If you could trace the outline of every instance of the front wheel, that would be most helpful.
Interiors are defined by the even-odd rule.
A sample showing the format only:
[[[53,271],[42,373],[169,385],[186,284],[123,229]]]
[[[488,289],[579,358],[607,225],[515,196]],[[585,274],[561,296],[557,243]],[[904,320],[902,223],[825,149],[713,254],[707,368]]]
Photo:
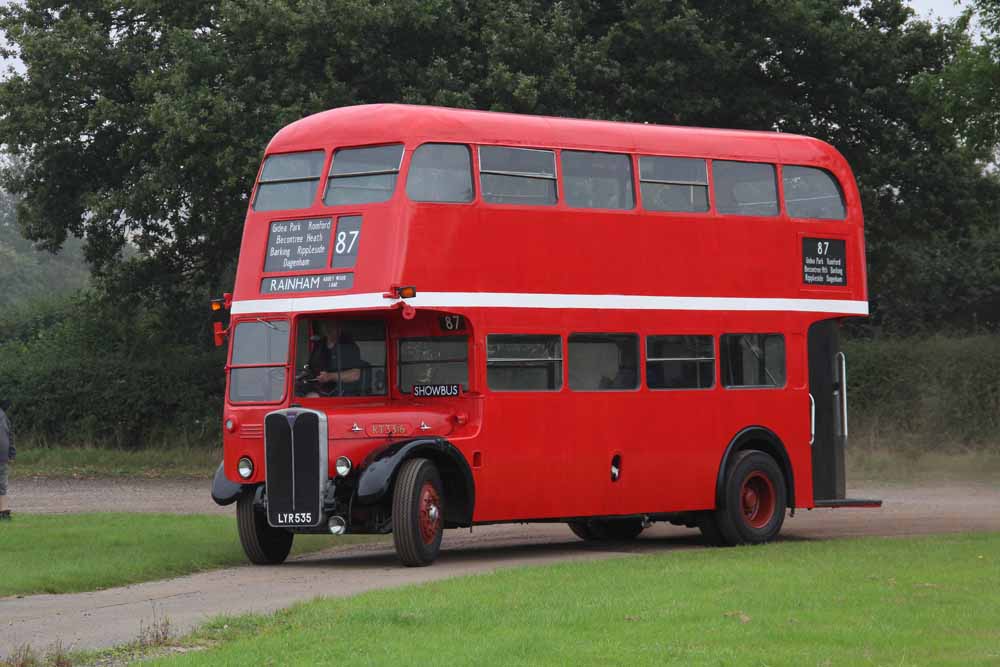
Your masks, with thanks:
[[[239,538],[245,554],[252,563],[260,565],[280,564],[285,561],[291,549],[294,534],[282,529],[273,527],[268,524],[266,512],[259,511],[255,504],[256,489],[244,489],[237,500],[237,517]]]
[[[432,461],[417,457],[404,462],[399,471],[393,494],[392,508],[393,538],[396,553],[405,566],[425,566],[431,564],[438,556],[443,535],[444,496],[439,472]]]
[[[727,471],[725,483],[725,506],[714,513],[715,523],[723,543],[731,545],[764,543],[776,537],[780,531],[785,517],[787,492],[783,474],[774,459],[766,453],[755,450],[747,450],[740,453]]]

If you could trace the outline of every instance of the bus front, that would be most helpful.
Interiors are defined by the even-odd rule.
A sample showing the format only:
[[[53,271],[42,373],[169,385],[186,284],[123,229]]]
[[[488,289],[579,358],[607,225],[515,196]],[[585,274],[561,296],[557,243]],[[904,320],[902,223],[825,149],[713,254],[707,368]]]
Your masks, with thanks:
[[[344,109],[301,120],[278,133],[265,154],[245,226],[228,331],[227,389],[223,425],[224,460],[213,486],[213,498],[221,504],[236,502],[241,543],[254,563],[276,563],[285,560],[295,533],[393,532],[404,564],[425,565],[437,555],[443,527],[472,525],[473,476],[463,446],[477,434],[482,398],[470,388],[471,325],[463,313],[411,307],[417,296],[414,287],[398,284],[405,251],[408,204],[396,185],[408,153],[402,141],[386,141],[380,125],[355,122],[358,109]],[[448,172],[449,150],[429,151],[439,174]]]

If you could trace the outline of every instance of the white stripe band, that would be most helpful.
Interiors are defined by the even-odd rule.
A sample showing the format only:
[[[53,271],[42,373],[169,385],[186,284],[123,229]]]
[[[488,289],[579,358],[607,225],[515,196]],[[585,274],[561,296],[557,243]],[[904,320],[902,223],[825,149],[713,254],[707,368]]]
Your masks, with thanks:
[[[733,311],[813,312],[855,315],[868,315],[868,301],[832,299],[751,298],[733,297],[676,297],[668,296],[511,293],[475,292],[425,292],[404,301],[414,307],[437,308],[501,308],[635,310]],[[344,295],[247,300],[233,302],[231,312],[235,314],[266,313],[288,313],[386,308],[396,304],[400,300],[384,298],[380,292]]]

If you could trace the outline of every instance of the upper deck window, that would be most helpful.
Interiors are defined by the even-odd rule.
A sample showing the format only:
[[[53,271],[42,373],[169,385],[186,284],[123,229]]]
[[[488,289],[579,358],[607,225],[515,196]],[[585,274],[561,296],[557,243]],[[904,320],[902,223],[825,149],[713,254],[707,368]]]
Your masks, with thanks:
[[[452,144],[424,144],[417,148],[411,160],[407,180],[407,194],[413,201],[430,202],[471,202],[474,196],[470,152],[467,146]]]
[[[331,206],[385,202],[393,195],[402,161],[404,147],[401,143],[391,145],[361,148],[341,149],[335,151],[331,167],[324,203]]]
[[[286,365],[288,360],[289,324],[287,320],[270,320],[258,319],[257,321],[239,322],[235,328],[233,336],[229,396],[231,402],[278,402],[284,397],[286,382]]]
[[[796,218],[828,219],[843,220],[846,216],[846,209],[841,188],[835,177],[824,169],[796,166],[784,166],[782,170],[785,204],[789,216]]]
[[[628,155],[593,152],[571,151],[562,151],[561,156],[565,198],[568,205],[572,207],[602,209],[634,209],[634,192],[631,159]]]
[[[549,150],[525,149],[494,146],[479,147],[481,187],[484,200],[491,203],[534,205],[554,205],[557,200],[557,190],[554,152]]]
[[[261,174],[253,207],[257,211],[269,211],[307,208],[313,204],[325,157],[323,151],[311,151],[309,152],[273,155],[265,160]]]
[[[752,216],[773,216],[778,214],[776,174],[774,165],[768,164],[716,160],[712,165],[716,205],[718,212],[725,214]]]
[[[644,209],[651,211],[692,212],[705,212],[709,210],[708,183],[706,161],[702,159],[665,157],[639,156],[640,188]]]

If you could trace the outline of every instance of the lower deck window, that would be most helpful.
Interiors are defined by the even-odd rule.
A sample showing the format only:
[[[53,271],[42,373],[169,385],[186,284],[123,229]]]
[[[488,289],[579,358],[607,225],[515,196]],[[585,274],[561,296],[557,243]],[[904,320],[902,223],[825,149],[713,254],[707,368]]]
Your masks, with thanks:
[[[724,385],[728,387],[784,387],[786,377],[785,346],[784,337],[780,334],[725,334],[720,337],[721,362]]]
[[[638,388],[638,336],[633,334],[571,334],[568,343],[569,365],[569,389],[588,391],[629,390]]]
[[[647,371],[647,386],[651,389],[696,389],[711,388],[714,384],[714,345],[712,336],[690,335],[664,335],[660,336],[649,336],[646,343],[647,355],[646,365]]]
[[[560,389],[562,385],[562,353],[561,338],[557,335],[494,335],[487,336],[487,382],[490,389],[497,391],[551,391]]]
[[[401,340],[399,344],[399,388],[402,393],[411,393],[414,385],[425,385],[460,384],[464,390],[468,390],[468,339],[464,337],[441,337],[437,338],[415,338]]]

